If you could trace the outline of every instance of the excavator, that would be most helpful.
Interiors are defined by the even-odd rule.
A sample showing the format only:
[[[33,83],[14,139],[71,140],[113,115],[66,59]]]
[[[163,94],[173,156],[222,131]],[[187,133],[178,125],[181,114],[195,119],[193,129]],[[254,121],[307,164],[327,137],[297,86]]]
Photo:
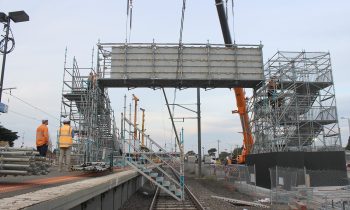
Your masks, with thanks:
[[[234,88],[234,93],[236,98],[237,110],[233,111],[233,113],[237,113],[239,114],[242,127],[243,139],[243,149],[241,155],[238,155],[236,160],[238,164],[244,164],[246,160],[247,155],[250,153],[254,142],[249,124],[249,118],[247,110],[245,94],[244,89],[239,87]],[[215,0],[216,5],[218,14],[223,35],[226,47],[233,47],[230,32],[228,25],[227,18],[225,11],[224,5],[222,0]]]

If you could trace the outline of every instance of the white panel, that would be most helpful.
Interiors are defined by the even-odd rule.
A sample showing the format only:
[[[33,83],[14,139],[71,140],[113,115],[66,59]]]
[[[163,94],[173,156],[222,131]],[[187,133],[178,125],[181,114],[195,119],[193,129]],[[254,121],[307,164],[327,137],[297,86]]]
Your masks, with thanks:
[[[154,78],[168,80],[175,80],[180,76],[178,72],[183,73],[181,78],[185,80],[187,79],[196,80],[207,80],[210,73],[210,79],[225,80],[229,79],[236,80],[263,80],[263,67],[262,50],[260,47],[232,48],[228,48],[216,46],[211,46],[208,49],[205,45],[201,46],[184,46],[180,52],[178,46],[157,46],[154,48],[150,46],[127,46],[121,45],[112,47],[111,62],[111,68],[110,79],[147,79]]]

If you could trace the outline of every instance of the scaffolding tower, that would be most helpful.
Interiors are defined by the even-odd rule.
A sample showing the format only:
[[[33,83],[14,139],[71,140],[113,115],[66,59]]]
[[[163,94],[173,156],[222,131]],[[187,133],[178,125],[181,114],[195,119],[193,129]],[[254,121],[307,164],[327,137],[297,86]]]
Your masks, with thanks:
[[[259,153],[289,151],[315,151],[341,150],[341,140],[337,113],[336,102],[330,57],[330,53],[318,52],[288,52],[278,51],[265,65],[265,75],[266,79],[263,83],[261,87],[254,91],[253,97],[248,102],[251,115],[251,127],[255,138],[255,142],[252,153]]]
[[[73,58],[72,67],[67,67],[65,62],[63,80],[61,114],[61,118],[69,118],[75,134],[73,141],[72,152],[72,164],[84,164],[88,162],[109,162],[111,158],[109,158],[113,151],[118,151],[119,145],[117,140],[118,138],[118,130],[115,123],[114,113],[111,107],[107,89],[103,90],[98,87],[98,72],[94,71],[93,67],[89,68],[79,68],[76,58]],[[92,75],[89,79],[90,72]]]

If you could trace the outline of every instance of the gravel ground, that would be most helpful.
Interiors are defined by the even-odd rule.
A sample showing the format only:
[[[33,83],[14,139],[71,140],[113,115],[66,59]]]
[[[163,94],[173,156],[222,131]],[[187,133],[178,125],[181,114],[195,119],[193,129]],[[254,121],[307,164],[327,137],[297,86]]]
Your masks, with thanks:
[[[153,198],[155,190],[155,186],[148,181],[144,184],[144,186],[140,188],[137,192],[128,199],[121,208],[121,210],[148,210]]]
[[[187,176],[185,180],[188,187],[199,199],[207,209],[216,210],[239,209],[258,209],[260,208],[245,206],[235,206],[227,202],[211,197],[212,196],[218,196],[236,199],[248,201],[253,201],[253,198],[246,195],[240,193],[236,191],[233,187],[222,181],[217,181],[213,179],[209,179],[201,178],[203,179],[198,179],[194,177],[189,177]]]

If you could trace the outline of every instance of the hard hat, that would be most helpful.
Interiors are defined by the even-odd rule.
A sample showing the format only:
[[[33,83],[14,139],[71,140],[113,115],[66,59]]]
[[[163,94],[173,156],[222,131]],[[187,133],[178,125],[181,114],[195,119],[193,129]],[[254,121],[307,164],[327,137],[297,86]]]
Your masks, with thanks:
[[[63,121],[63,123],[69,123],[70,121],[70,119],[68,118],[64,118]]]

